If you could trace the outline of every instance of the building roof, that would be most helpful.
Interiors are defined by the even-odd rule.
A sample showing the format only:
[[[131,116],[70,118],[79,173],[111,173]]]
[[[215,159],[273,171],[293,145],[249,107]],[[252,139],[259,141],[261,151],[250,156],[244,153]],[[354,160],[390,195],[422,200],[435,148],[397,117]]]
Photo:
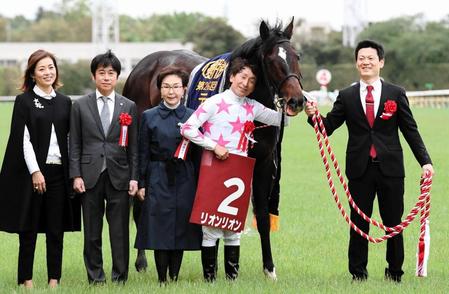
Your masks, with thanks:
[[[56,55],[58,59],[71,60],[69,61],[86,60],[90,60],[96,55],[109,49],[110,49],[120,58],[141,58],[153,52],[164,50],[187,49],[191,50],[193,46],[189,43],[183,44],[179,42],[158,42],[136,43],[121,43],[111,44],[106,48],[101,44],[88,43],[68,42],[61,43],[51,42],[40,42],[36,43],[18,42],[13,43],[1,43],[0,50],[0,59],[27,60],[31,53],[39,49],[43,49],[51,52]]]
[[[125,77],[139,61],[147,55],[157,51],[183,49],[192,50],[194,44],[190,43],[170,42],[122,43],[116,43],[105,46],[101,44],[89,43],[67,42],[62,43],[50,42],[44,42],[30,43],[24,42],[6,43],[0,44],[0,65],[17,65],[26,66],[27,59],[33,52],[39,49],[43,49],[55,54],[57,59],[72,62],[76,62],[80,60],[86,60],[90,61],[95,56],[100,53],[104,52],[108,49],[111,49],[121,61],[123,73]]]

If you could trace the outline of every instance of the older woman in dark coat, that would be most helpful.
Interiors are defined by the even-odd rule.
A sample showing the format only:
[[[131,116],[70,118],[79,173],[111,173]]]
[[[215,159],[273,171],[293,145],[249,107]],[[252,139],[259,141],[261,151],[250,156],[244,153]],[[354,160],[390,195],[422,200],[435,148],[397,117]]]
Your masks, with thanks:
[[[37,233],[42,232],[46,233],[48,284],[52,288],[56,287],[61,277],[63,242],[64,231],[80,231],[80,209],[79,200],[70,198],[68,174],[68,144],[69,120],[71,108],[71,99],[54,90],[61,85],[58,81],[58,70],[55,57],[49,52],[42,50],[38,50],[29,57],[22,87],[23,93],[17,96],[15,100],[9,139],[0,175],[0,230],[12,233],[18,233],[20,242],[18,268],[18,284],[23,285],[27,288],[32,288],[33,264]]]
[[[202,235],[200,226],[189,223],[197,182],[197,169],[195,165],[199,150],[196,146],[191,146],[185,160],[173,157],[182,138],[179,131],[179,123],[185,122],[194,111],[181,104],[181,99],[184,94],[188,80],[188,74],[176,68],[169,67],[162,70],[157,79],[157,84],[163,100],[159,106],[148,110],[142,114],[139,141],[139,152],[140,176],[138,197],[144,201],[136,239],[135,247],[139,249],[153,249],[160,283],[167,281],[167,269],[172,280],[177,280],[182,260],[184,250],[200,250]]]

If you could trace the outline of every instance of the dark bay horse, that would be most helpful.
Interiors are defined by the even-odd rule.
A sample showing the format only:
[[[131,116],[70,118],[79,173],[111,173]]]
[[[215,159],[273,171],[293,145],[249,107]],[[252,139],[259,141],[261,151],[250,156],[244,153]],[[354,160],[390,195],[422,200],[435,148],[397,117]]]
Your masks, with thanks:
[[[276,108],[275,95],[280,98],[277,106],[282,108],[287,115],[293,116],[299,113],[303,107],[303,98],[300,80],[299,55],[290,42],[293,29],[293,20],[282,30],[282,24],[278,23],[272,28],[263,20],[259,28],[260,36],[247,41],[232,52],[231,61],[237,57],[245,58],[258,69],[256,73],[257,79],[255,90],[249,97],[272,109]],[[264,273],[271,278],[276,278],[271,250],[270,237],[270,224],[269,211],[271,190],[277,174],[276,163],[276,146],[279,138],[280,128],[276,127],[257,128],[254,133],[255,139],[258,143],[249,151],[249,156],[256,158],[253,181],[253,207],[261,242]],[[198,64],[206,61],[208,59],[192,52],[183,50],[161,51],[149,55],[139,62],[129,76],[124,87],[123,94],[136,102],[139,114],[146,109],[158,105],[161,99],[156,84],[156,78],[159,71],[166,66],[175,65],[189,72]]]

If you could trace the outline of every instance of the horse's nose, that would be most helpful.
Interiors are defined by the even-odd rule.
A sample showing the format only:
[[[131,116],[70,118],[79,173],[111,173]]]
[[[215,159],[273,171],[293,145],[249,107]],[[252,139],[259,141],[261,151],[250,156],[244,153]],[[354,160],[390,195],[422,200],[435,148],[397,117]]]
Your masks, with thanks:
[[[287,103],[288,107],[289,107],[294,110],[301,111],[303,107],[303,100],[302,96],[300,97],[292,97]]]
[[[299,104],[298,105],[298,100],[297,98],[293,98],[288,101],[288,106],[292,108],[292,109],[296,109],[297,108]]]

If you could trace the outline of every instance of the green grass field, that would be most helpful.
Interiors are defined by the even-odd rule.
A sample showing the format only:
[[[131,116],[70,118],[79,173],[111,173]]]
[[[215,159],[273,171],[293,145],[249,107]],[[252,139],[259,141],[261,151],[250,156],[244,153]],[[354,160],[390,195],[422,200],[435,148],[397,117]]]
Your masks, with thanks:
[[[89,287],[82,259],[82,233],[69,233],[65,235],[63,272],[62,283],[57,291],[63,293],[146,293],[150,292],[207,293],[213,292],[236,293],[448,293],[449,261],[448,231],[449,227],[447,220],[449,213],[448,197],[449,185],[449,156],[448,139],[449,109],[413,109],[424,140],[432,157],[436,171],[432,192],[431,231],[431,248],[427,279],[415,277],[416,250],[419,228],[417,220],[405,231],[405,257],[403,282],[399,285],[384,281],[383,273],[385,266],[385,244],[371,244],[369,255],[369,280],[365,283],[353,284],[347,269],[348,226],[338,211],[327,184],[313,129],[307,125],[303,113],[293,119],[286,131],[283,147],[283,166],[281,208],[281,230],[272,235],[273,254],[279,279],[274,283],[265,279],[262,272],[261,254],[258,233],[249,226],[242,237],[240,275],[236,282],[227,282],[224,278],[221,252],[219,259],[220,264],[218,281],[213,284],[203,283],[199,251],[185,253],[179,282],[165,287],[159,287],[153,260],[152,252],[146,252],[150,262],[147,273],[138,274],[134,269],[135,250],[131,251],[129,282],[124,286],[108,284],[100,287]],[[0,233],[0,293],[28,293],[16,286],[18,239],[16,235]],[[419,181],[420,169],[409,149],[403,141],[406,160],[406,214],[413,207],[419,195]],[[40,235],[36,252],[34,272],[35,293],[47,292],[46,281],[45,239]],[[12,104],[0,103],[0,162],[3,156],[9,129]],[[331,137],[331,143],[343,169],[347,133],[344,126]],[[103,241],[105,272],[110,276],[111,263],[109,243],[105,229]],[[340,197],[348,210],[343,190],[338,189]],[[135,227],[131,224],[131,248],[134,241]],[[381,236],[382,232],[372,227],[372,236]],[[374,216],[378,218],[377,207]]]

